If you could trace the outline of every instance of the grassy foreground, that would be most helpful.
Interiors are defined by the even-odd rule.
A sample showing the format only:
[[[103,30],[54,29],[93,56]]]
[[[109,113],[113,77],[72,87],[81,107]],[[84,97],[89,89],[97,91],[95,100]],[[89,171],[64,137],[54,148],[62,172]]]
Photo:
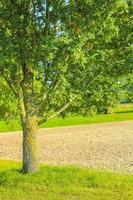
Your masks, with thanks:
[[[60,118],[56,118],[52,119],[45,123],[40,126],[40,128],[44,128],[65,126],[80,125],[98,123],[111,122],[118,121],[133,120],[133,104],[125,104],[119,106],[115,109],[113,114],[108,114],[104,115],[102,114],[96,115],[92,117],[91,116],[87,117],[79,116],[69,117],[64,119]],[[15,120],[13,120],[9,122],[11,123],[7,123],[4,121],[0,121],[0,132],[14,131],[21,130],[21,126],[19,122]]]
[[[133,175],[120,175],[102,171],[98,171],[90,169],[83,169],[75,167],[63,167],[47,166],[41,165],[40,172],[29,176],[23,175],[19,172],[20,168],[20,164],[12,161],[0,161],[0,200],[133,200]]]

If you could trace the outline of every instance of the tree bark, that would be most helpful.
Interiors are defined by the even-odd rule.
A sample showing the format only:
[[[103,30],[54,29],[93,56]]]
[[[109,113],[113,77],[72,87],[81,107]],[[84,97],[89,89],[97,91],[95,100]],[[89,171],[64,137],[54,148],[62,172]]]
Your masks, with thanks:
[[[23,133],[23,161],[22,172],[24,173],[28,173],[30,174],[38,171],[38,153],[37,136],[37,122],[35,117],[31,117],[33,118],[26,118],[26,119],[23,123],[22,121]]]
[[[37,139],[38,123],[35,110],[34,99],[33,80],[33,75],[32,71],[24,66],[23,71],[24,69],[24,75],[23,73],[24,78],[22,82],[21,83],[21,91],[18,91],[18,101],[20,113],[22,127],[23,129],[23,161],[22,172],[30,174],[38,171],[38,148]]]
[[[38,148],[37,137],[38,127],[37,118],[34,116],[27,115],[26,111],[25,110],[24,101],[22,95],[19,94],[18,99],[18,104],[20,111],[21,122],[23,131],[23,145],[22,143],[23,151],[23,161],[22,172],[25,173],[31,174],[38,171]]]

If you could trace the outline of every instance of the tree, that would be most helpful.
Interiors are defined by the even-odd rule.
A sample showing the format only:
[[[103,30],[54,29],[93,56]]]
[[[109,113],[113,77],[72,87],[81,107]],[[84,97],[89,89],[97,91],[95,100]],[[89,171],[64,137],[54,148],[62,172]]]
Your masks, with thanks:
[[[95,86],[95,82],[106,76],[110,77],[129,72],[131,68],[126,68],[125,63],[130,54],[131,50],[130,46],[131,40],[131,21],[130,6],[125,1],[119,0],[110,0],[106,1],[102,0],[97,1],[95,0],[58,0],[1,0],[0,6],[1,16],[1,45],[0,74],[7,82],[17,99],[23,130],[23,166],[22,171],[25,173],[32,173],[38,170],[38,154],[36,138],[38,125],[57,115],[66,112],[77,105],[86,110],[91,93]],[[127,38],[127,32],[129,35]]]

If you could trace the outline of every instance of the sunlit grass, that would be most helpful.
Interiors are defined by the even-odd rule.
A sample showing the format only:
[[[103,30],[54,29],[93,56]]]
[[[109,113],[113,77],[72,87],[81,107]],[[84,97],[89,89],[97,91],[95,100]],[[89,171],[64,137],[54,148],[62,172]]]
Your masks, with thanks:
[[[115,114],[101,115],[97,115],[93,117],[84,117],[80,116],[74,117],[69,117],[65,119],[59,118],[55,118],[48,121],[48,122],[41,125],[41,128],[45,128],[45,127],[49,128],[50,127],[54,127],[67,126],[78,125],[93,124],[98,123],[111,122],[118,121],[133,120],[133,113],[124,113],[118,114],[119,113]]]
[[[89,169],[84,169],[76,167],[70,166],[63,167],[53,166],[48,166],[42,165],[39,172],[30,176],[26,175],[22,175],[20,172],[21,164],[16,162],[8,161],[0,161],[0,200],[133,200],[133,175],[125,175],[115,174],[108,172],[104,171],[100,171]]]

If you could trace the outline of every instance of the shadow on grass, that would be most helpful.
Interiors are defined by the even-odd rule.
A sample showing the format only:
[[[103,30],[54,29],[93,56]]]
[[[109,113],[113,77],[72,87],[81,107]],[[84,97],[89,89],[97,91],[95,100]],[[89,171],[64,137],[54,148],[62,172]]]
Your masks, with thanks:
[[[133,110],[129,110],[131,111],[119,111],[115,112],[115,114],[128,113],[133,113]]]

